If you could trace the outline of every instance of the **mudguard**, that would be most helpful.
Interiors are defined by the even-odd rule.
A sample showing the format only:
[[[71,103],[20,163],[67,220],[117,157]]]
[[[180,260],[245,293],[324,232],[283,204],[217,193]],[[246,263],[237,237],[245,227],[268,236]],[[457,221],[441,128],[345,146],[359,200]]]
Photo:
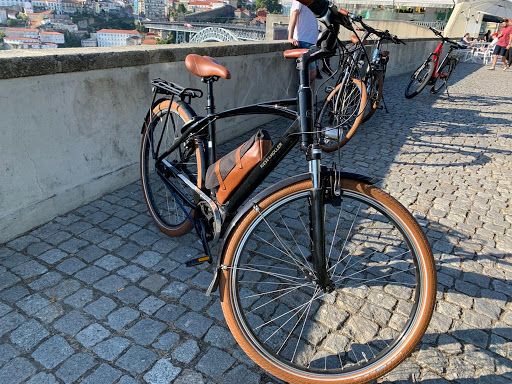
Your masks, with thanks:
[[[208,297],[213,292],[217,290],[219,282],[219,271],[222,265],[223,261],[224,250],[231,236],[231,233],[238,223],[253,206],[256,202],[261,201],[277,191],[289,185],[304,181],[310,179],[310,173],[305,173],[293,176],[280,181],[270,186],[256,195],[255,197],[247,201],[231,221],[224,233],[219,249],[219,254],[217,258],[216,266],[213,279],[208,288],[206,294]],[[365,182],[372,185],[379,181],[374,178],[354,173],[342,172],[340,174],[341,179],[348,179]],[[322,167],[322,177],[328,177],[331,173],[331,169]]]

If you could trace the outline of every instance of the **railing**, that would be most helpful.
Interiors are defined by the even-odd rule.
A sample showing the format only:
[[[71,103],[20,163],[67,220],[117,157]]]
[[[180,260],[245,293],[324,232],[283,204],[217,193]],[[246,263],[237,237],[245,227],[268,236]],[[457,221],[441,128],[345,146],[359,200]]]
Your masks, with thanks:
[[[425,21],[412,21],[410,22],[420,26],[427,27],[431,27],[440,31],[443,31],[445,28],[447,24],[447,22],[433,21],[429,22]]]

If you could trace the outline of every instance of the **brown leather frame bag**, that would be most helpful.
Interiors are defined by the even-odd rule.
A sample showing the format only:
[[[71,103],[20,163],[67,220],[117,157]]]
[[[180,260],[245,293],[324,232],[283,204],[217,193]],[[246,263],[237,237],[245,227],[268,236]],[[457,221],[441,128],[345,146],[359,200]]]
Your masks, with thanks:
[[[206,174],[205,187],[211,189],[218,187],[216,194],[218,204],[223,204],[236,189],[245,178],[264,157],[270,150],[272,146],[272,142],[269,133],[265,130],[260,130],[243,144],[220,159],[209,167]]]

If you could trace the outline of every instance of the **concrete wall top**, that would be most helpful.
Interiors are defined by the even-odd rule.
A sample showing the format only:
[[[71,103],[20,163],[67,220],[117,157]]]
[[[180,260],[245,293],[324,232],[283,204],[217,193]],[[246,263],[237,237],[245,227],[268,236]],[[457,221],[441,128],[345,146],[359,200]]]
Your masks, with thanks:
[[[289,44],[285,42],[235,42],[231,43],[210,43],[171,45],[118,47],[100,48],[66,48],[47,50],[16,50],[0,51],[0,79],[4,79],[96,70],[100,70],[123,67],[143,66],[153,64],[176,62],[183,61],[188,54],[193,53],[215,57],[237,56],[278,52],[289,48]]]

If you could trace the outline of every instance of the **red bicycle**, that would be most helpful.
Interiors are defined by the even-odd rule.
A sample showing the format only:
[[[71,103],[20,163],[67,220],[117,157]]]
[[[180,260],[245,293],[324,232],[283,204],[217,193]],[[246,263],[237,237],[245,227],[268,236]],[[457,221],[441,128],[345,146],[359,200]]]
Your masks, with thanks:
[[[460,59],[454,54],[454,50],[465,47],[454,41],[449,40],[438,31],[430,27],[433,33],[442,39],[435,51],[431,53],[425,62],[414,72],[408,85],[405,91],[405,97],[408,99],[415,97],[428,85],[432,85],[430,92],[434,94],[438,93],[443,87],[447,86],[448,80]],[[442,50],[444,43],[450,44],[450,50],[444,59],[439,63],[442,56]]]

